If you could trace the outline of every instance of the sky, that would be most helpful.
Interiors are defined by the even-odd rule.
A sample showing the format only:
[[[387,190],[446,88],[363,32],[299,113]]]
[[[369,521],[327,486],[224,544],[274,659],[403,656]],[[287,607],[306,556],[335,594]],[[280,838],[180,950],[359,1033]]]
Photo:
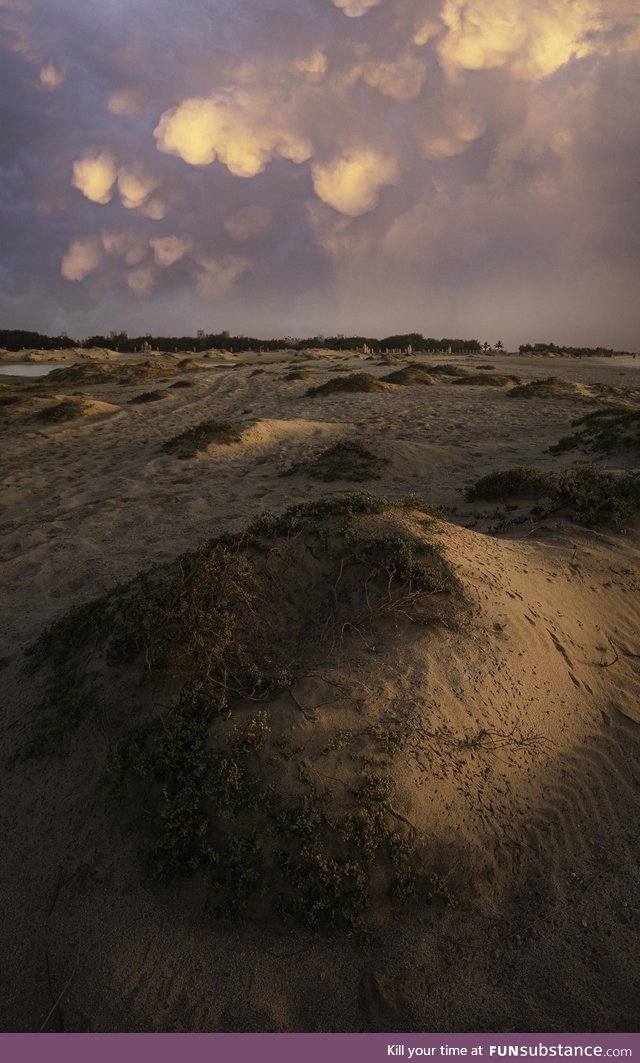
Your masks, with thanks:
[[[292,0],[0,0],[0,326],[82,336],[124,329],[131,335],[229,331],[265,337],[412,332],[506,343],[547,342],[638,350],[640,333],[640,16],[635,0]]]

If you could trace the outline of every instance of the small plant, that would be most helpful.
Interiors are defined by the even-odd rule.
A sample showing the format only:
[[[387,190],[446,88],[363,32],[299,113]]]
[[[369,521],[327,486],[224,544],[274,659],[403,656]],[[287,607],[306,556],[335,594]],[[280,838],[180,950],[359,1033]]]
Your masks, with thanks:
[[[183,459],[193,457],[200,452],[204,451],[211,443],[227,445],[241,441],[241,434],[232,423],[209,420],[200,423],[168,440],[162,446],[162,450]]]

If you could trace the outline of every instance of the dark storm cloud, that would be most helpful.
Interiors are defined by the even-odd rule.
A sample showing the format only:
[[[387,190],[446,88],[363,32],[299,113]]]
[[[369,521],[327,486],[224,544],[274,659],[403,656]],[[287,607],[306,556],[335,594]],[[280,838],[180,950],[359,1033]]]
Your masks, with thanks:
[[[563,341],[634,345],[636,325],[631,297],[638,270],[638,200],[635,187],[640,139],[640,120],[633,102],[640,78],[640,30],[627,0],[614,0],[605,8],[596,0],[507,0],[499,7],[485,0],[112,0],[0,0],[0,90],[2,97],[0,225],[2,282],[0,310],[5,327],[65,328],[76,334],[115,327],[176,332],[217,326],[257,333],[403,330],[499,336],[509,344],[542,334]]]

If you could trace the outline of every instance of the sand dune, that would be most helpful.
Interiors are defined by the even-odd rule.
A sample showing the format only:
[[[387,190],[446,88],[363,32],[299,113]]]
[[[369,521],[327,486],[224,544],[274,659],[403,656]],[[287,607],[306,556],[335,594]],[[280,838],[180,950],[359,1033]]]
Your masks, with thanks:
[[[2,826],[5,841],[1,1011],[3,1030],[38,1030],[67,980],[71,983],[47,1028],[68,1030],[633,1030],[640,1020],[637,946],[640,874],[637,845],[640,792],[638,583],[640,574],[639,524],[590,530],[560,513],[536,514],[526,501],[514,507],[464,500],[464,489],[487,472],[528,464],[549,472],[590,455],[548,453],[582,410],[612,400],[636,408],[640,370],[556,358],[553,372],[577,386],[520,402],[504,387],[390,386],[383,392],[309,397],[309,380],[287,380],[290,362],[259,360],[266,372],[253,376],[256,359],[228,370],[185,370],[195,386],[171,390],[186,368],[123,371],[118,361],[87,366],[75,397],[68,381],[9,381],[20,401],[2,407],[3,461],[2,557],[7,591],[2,610],[3,735],[10,766],[4,774]],[[301,538],[292,541],[273,580],[292,579],[290,601],[280,589],[270,603],[279,647],[305,647],[306,674],[265,704],[282,733],[306,748],[306,771],[324,770],[319,753],[337,734],[377,725],[400,736],[389,757],[395,788],[385,819],[409,840],[421,868],[419,892],[400,906],[386,899],[374,881],[365,952],[341,929],[312,931],[263,910],[231,928],[207,914],[199,878],[159,887],[144,875],[134,806],[126,814],[106,804],[100,781],[122,725],[122,713],[91,712],[38,759],[24,755],[37,730],[47,671],[24,675],[23,650],[52,622],[138,573],[226,532],[237,532],[260,513],[355,489],[396,499],[412,491],[445,513],[429,519],[414,501],[385,515],[359,517],[359,535],[400,535],[420,547],[435,537],[456,589],[452,599],[429,598],[380,617],[369,616],[328,641],[312,634],[337,577],[323,585]],[[356,439],[382,459],[378,480],[325,484],[304,473],[280,475],[337,442]],[[165,441],[211,418],[234,424],[241,442],[211,445],[184,460],[162,450]],[[139,688],[121,673],[119,697],[132,697],[131,712],[166,711],[165,688]],[[24,415],[65,399],[78,399],[90,415],[44,427]],[[495,370],[530,381],[540,376],[540,360],[499,358]],[[334,799],[349,791],[349,745],[335,755]],[[637,470],[638,455],[630,450],[597,459],[605,469]],[[313,384],[330,379],[343,359],[315,358]],[[169,389],[171,399],[130,406],[142,387]],[[262,767],[285,779],[296,762]],[[348,364],[382,375],[386,370],[352,358]]]

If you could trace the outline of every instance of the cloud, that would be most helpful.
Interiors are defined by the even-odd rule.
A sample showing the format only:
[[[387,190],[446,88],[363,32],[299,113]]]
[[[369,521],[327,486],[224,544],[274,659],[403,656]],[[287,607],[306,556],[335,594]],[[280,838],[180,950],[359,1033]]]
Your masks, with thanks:
[[[312,168],[314,190],[319,198],[343,214],[353,217],[359,216],[373,209],[378,204],[379,192],[383,186],[395,183],[398,178],[398,166],[396,160],[368,147],[351,150],[325,164],[315,163]]]
[[[229,217],[224,223],[225,231],[235,240],[241,242],[245,241],[253,237],[261,235],[270,224],[272,219],[272,212],[266,205],[256,204],[241,209]]]
[[[309,140],[294,129],[288,120],[288,109],[284,101],[274,101],[269,93],[262,94],[236,88],[224,94],[218,94],[210,98],[187,98],[177,107],[164,112],[154,132],[160,151],[177,155],[193,166],[206,166],[219,159],[234,176],[252,177],[262,172],[270,160],[277,156],[299,163],[308,160],[312,152]]]
[[[39,80],[42,87],[48,90],[54,90],[60,87],[65,81],[67,74],[66,68],[57,66],[53,61],[49,61],[41,67],[39,74]]]
[[[142,87],[131,87],[129,88],[121,88],[113,90],[109,95],[106,102],[106,108],[109,113],[115,116],[135,116],[140,114],[144,111],[147,101],[147,95],[146,90]]]
[[[149,242],[143,235],[132,228],[117,230],[103,230],[101,237],[104,250],[110,255],[123,258],[127,265],[134,266],[139,265],[147,256],[149,249]]]
[[[343,10],[346,16],[353,18],[359,17],[365,14],[368,9],[378,6],[383,0],[333,0],[334,5],[338,8]]]
[[[139,268],[131,271],[127,274],[127,287],[139,298],[143,298],[149,295],[155,286],[156,282],[156,277],[155,270],[150,266],[143,266]]]
[[[415,99],[420,93],[425,82],[427,71],[425,63],[409,52],[393,60],[385,61],[376,60],[366,64],[364,70],[364,79],[369,86],[378,89],[382,94],[398,101],[407,101]]]
[[[174,235],[170,235],[162,237],[154,238],[150,240],[150,245],[153,250],[155,260],[158,266],[164,268],[168,268],[183,258],[191,248],[192,244],[191,238],[187,237],[181,237]]]
[[[326,72],[328,65],[327,55],[319,48],[313,50],[310,54],[296,61],[294,65],[296,70],[314,80],[321,80]]]
[[[497,6],[492,0],[444,0],[440,16],[448,31],[438,45],[440,56],[448,67],[469,70],[483,70],[507,67],[513,76],[527,80],[535,80],[551,75],[572,59],[579,59],[594,53],[624,50],[638,45],[640,28],[635,20],[617,29],[616,7],[623,16],[628,5],[622,2],[607,13],[599,0],[538,0],[534,3],[524,0],[505,0]]]
[[[100,204],[107,204],[112,199],[112,190],[116,180],[117,174],[116,162],[112,154],[106,150],[102,152],[89,152],[80,159],[74,162],[73,169],[72,185],[83,193],[87,199]]]
[[[147,198],[161,184],[158,179],[143,172],[140,167],[130,166],[123,166],[119,168],[117,177],[118,187],[124,207],[130,209],[142,206]]]
[[[220,300],[226,298],[231,292],[235,284],[249,269],[250,263],[247,258],[238,256],[222,259],[216,259],[208,257],[201,257],[196,261],[200,269],[197,276],[197,291],[200,296],[208,300]]]
[[[102,246],[100,240],[93,235],[72,240],[62,260],[60,271],[65,279],[71,281],[81,281],[90,273],[97,269],[102,260]]]

